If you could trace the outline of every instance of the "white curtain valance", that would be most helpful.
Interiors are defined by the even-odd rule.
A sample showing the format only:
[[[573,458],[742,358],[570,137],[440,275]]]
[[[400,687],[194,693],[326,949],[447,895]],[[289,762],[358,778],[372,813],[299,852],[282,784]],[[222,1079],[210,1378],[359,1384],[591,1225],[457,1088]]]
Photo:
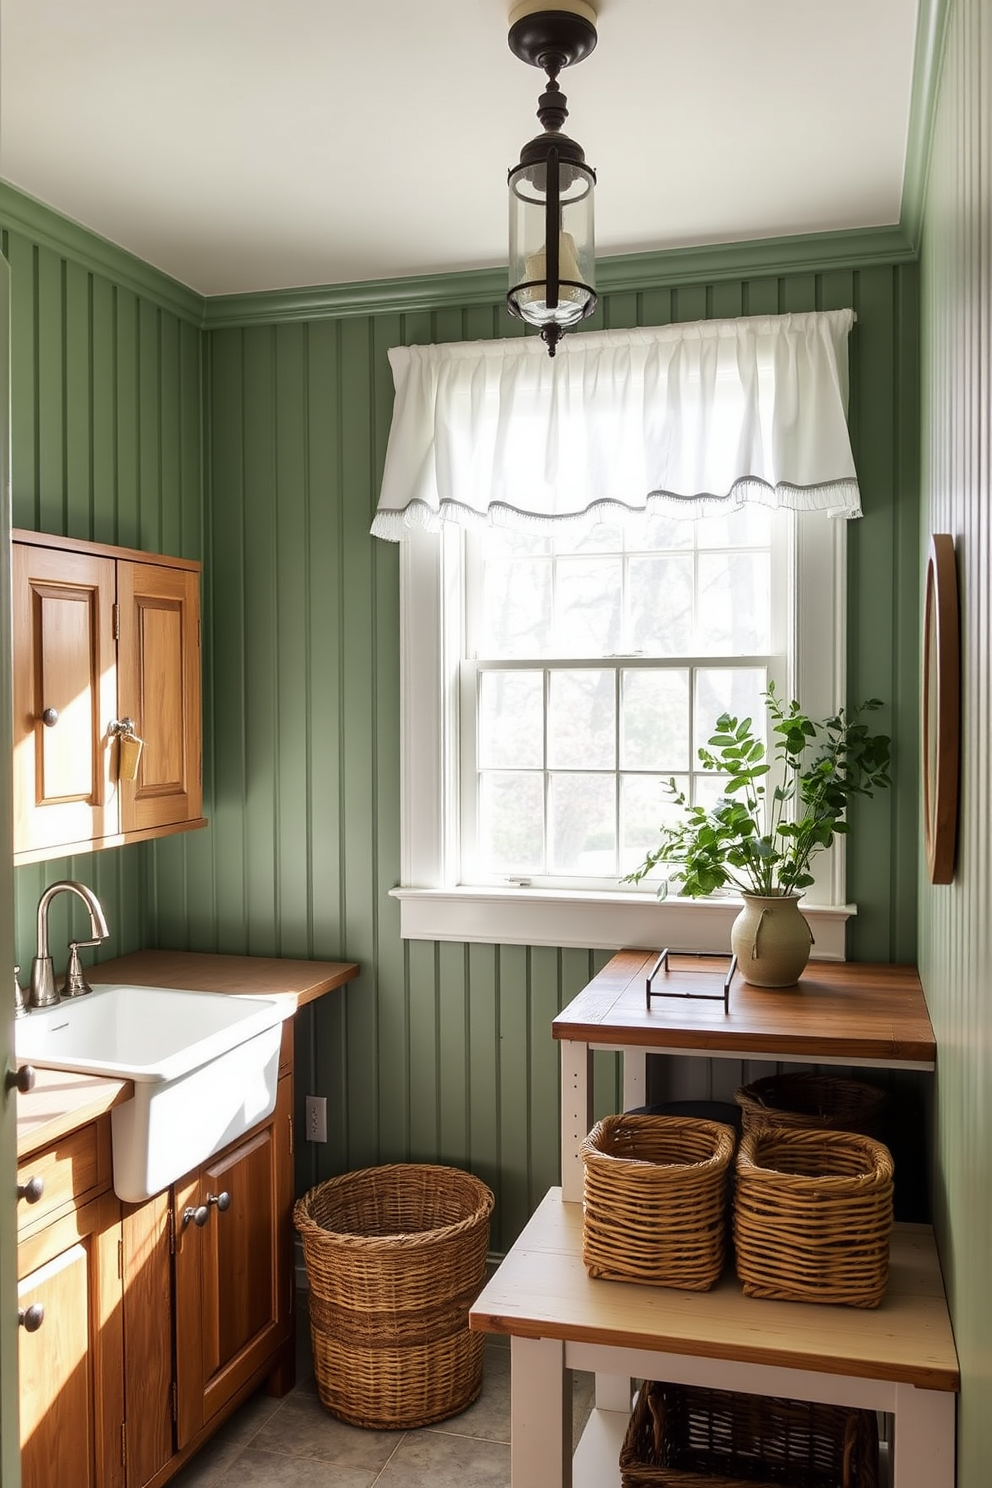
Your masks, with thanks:
[[[411,527],[438,530],[444,521],[551,529],[561,523],[582,524],[632,511],[698,516],[755,501],[778,507],[815,508],[848,518],[861,515],[860,496],[847,425],[847,339],[855,318],[852,309],[569,335],[554,360],[538,338],[391,348],[389,355],[397,393],[373,535],[396,541]]]

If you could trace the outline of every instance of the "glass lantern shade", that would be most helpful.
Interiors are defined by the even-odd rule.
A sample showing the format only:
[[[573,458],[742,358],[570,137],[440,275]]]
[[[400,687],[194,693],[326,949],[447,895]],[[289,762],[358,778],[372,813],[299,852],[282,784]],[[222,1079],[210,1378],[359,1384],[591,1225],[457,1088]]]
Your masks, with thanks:
[[[509,174],[509,310],[525,321],[542,329],[555,325],[564,330],[577,324],[594,310],[597,298],[594,285],[594,170],[573,160],[560,160],[557,148],[551,147],[545,159],[520,165]]]

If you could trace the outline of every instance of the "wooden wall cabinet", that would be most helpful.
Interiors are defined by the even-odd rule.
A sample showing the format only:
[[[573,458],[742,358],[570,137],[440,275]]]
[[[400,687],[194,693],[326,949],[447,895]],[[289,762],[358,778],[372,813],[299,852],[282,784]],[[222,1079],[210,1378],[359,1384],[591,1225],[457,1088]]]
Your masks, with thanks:
[[[12,560],[14,735],[14,864],[121,844],[203,826],[199,563],[23,531],[14,533]],[[113,725],[129,717],[144,744],[134,779],[121,770],[121,744]]]
[[[25,1159],[18,1169],[18,1185],[41,1179],[44,1185],[41,1198],[31,1205],[24,1197],[18,1203],[18,1304],[23,1313],[39,1305],[45,1311],[38,1329],[21,1328],[19,1342],[21,1461],[24,1488],[125,1488],[124,1454],[123,1288],[120,1257],[121,1207],[111,1188],[110,1119],[108,1115]]]

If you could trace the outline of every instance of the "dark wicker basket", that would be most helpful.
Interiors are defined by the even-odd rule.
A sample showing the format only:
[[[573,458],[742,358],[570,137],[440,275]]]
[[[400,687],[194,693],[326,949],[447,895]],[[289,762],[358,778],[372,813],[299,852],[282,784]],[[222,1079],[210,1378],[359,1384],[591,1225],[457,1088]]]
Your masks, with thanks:
[[[881,1136],[887,1096],[885,1091],[865,1082],[812,1072],[798,1071],[761,1078],[737,1090],[735,1097],[742,1110],[744,1132],[760,1129],[771,1125],[849,1131],[876,1138]]]
[[[439,1165],[396,1164],[350,1172],[322,1183],[299,1199],[294,1210],[294,1223],[301,1234],[310,1290],[310,1323],[315,1373],[320,1399],[327,1409],[349,1424],[384,1429],[406,1429],[433,1423],[466,1409],[481,1393],[484,1335],[468,1331],[468,1310],[484,1283],[493,1195],[486,1185],[467,1172]]]
[[[619,1456],[622,1488],[760,1488],[878,1488],[878,1438],[876,1414],[858,1409],[656,1382],[644,1382]]]

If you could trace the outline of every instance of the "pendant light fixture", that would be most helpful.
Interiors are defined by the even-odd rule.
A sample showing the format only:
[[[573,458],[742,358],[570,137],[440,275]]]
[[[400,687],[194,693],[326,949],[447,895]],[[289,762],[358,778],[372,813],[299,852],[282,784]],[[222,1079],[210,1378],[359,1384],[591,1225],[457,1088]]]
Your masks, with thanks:
[[[537,114],[545,132],[524,145],[517,165],[509,169],[509,288],[507,301],[510,312],[539,329],[552,358],[561,335],[593,312],[597,302],[594,279],[593,197],[596,175],[587,164],[581,146],[560,131],[569,112],[557,79],[561,70],[586,58],[597,44],[596,12],[585,0],[562,0],[557,9],[546,9],[534,0],[525,0],[511,12],[508,42],[516,57],[547,72],[547,87],[540,97]]]

